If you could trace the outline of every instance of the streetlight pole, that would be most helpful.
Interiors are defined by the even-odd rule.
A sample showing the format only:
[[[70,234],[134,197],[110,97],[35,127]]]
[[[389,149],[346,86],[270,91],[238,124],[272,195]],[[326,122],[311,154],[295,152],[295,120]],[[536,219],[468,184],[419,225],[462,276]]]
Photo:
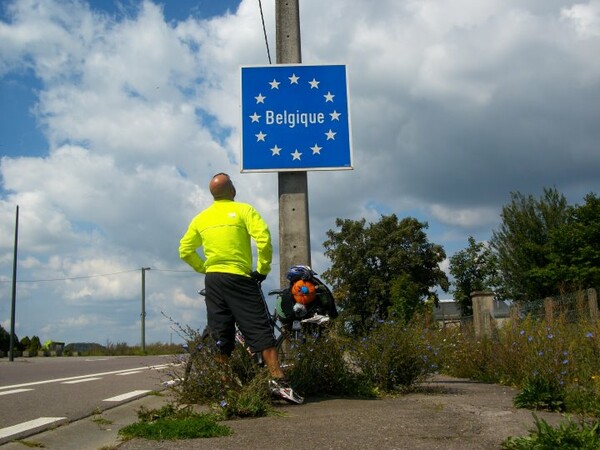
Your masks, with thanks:
[[[146,350],[145,347],[145,319],[146,315],[145,308],[145,272],[152,269],[149,267],[142,267],[141,270],[141,349],[144,354]]]

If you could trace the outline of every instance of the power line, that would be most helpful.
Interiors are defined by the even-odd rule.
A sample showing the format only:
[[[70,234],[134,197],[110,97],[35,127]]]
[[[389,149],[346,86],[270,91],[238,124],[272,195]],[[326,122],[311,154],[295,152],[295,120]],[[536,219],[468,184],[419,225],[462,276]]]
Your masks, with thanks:
[[[265,41],[267,53],[269,64],[272,64],[271,59],[268,41],[267,35],[264,18],[261,0],[258,0],[261,17],[262,25]]]
[[[134,272],[140,269],[133,269],[131,270],[124,271],[102,274],[88,275],[84,276],[70,277],[59,278],[47,279],[25,280],[17,280],[18,283],[24,283],[45,282],[62,281],[84,279],[96,278],[115,275]],[[11,280],[0,280],[0,282],[5,282]]]
[[[65,281],[97,278],[118,275],[135,272],[139,271],[141,269],[137,268],[128,270],[116,272],[101,274],[87,275],[83,276],[69,277],[46,279],[22,280],[17,280],[17,283],[27,283],[46,282]],[[195,274],[197,272],[190,270],[181,270],[159,269],[154,269],[153,267],[152,272],[174,272]],[[10,282],[13,280],[0,280],[0,283]]]

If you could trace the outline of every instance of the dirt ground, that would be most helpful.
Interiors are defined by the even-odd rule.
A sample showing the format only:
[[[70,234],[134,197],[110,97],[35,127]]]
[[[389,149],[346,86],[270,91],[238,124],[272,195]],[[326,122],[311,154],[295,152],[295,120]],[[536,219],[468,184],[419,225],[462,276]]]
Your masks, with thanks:
[[[150,441],[139,439],[124,442],[118,445],[119,450],[166,449],[293,449],[297,450],[330,449],[442,449],[446,450],[483,449],[500,449],[503,441],[510,436],[524,436],[535,425],[532,411],[513,408],[512,400],[517,391],[507,387],[442,376],[438,376],[424,386],[420,392],[385,399],[369,400],[330,398],[310,398],[301,406],[282,404],[277,407],[281,415],[270,417],[222,422],[234,431],[233,436],[214,438],[177,441]],[[565,418],[555,413],[536,412],[537,416],[555,425]]]

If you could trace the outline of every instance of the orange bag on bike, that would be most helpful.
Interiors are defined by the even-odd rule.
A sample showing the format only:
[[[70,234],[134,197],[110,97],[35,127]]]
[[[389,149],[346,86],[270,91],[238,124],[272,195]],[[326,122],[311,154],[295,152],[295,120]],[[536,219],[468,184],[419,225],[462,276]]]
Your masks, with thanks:
[[[291,291],[295,302],[301,304],[306,305],[312,302],[316,299],[317,295],[316,288],[315,284],[311,281],[307,280],[299,279],[292,284]]]

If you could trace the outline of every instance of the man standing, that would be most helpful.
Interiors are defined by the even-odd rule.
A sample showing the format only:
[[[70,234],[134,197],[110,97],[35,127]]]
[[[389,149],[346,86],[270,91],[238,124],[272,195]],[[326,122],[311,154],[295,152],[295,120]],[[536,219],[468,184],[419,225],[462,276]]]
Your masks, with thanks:
[[[179,250],[180,258],[190,265],[195,271],[205,274],[205,284],[208,325],[224,361],[231,355],[235,342],[235,322],[253,352],[261,352],[272,378],[270,382],[271,391],[283,398],[300,404],[304,401],[284,381],[275,346],[275,338],[269,312],[261,292],[260,282],[264,280],[270,271],[272,256],[271,236],[267,224],[251,205],[234,201],[236,190],[229,175],[219,172],[211,180],[208,186],[215,202],[193,219],[181,240]],[[255,241],[257,252],[257,268],[253,270],[251,239]],[[196,252],[199,247],[203,247],[204,259]]]

